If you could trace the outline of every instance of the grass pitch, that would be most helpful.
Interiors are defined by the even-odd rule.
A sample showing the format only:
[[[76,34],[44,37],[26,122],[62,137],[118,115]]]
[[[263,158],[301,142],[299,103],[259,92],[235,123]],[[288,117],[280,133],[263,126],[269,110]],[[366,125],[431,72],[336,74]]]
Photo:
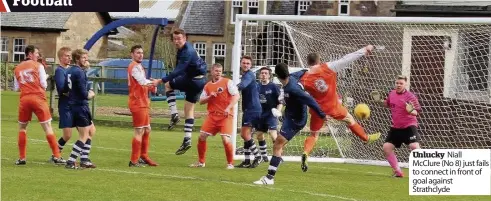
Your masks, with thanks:
[[[1,92],[1,99],[1,200],[8,200],[188,200],[365,200],[370,201],[415,200],[491,200],[491,196],[408,196],[409,182],[408,178],[398,179],[391,177],[391,169],[386,167],[339,164],[311,163],[308,173],[301,172],[299,163],[285,162],[279,168],[274,186],[256,186],[251,183],[266,174],[268,164],[261,164],[257,169],[242,169],[226,170],[224,152],[219,137],[209,138],[206,168],[191,168],[187,166],[197,160],[197,151],[195,146],[184,155],[179,156],[173,155],[182,140],[182,132],[153,131],[151,138],[150,156],[161,165],[157,167],[133,168],[128,167],[131,146],[132,130],[127,128],[97,126],[97,132],[92,144],[91,159],[99,167],[89,170],[68,170],[62,167],[46,163],[50,155],[49,147],[37,121],[33,121],[28,128],[27,166],[15,166],[14,163],[18,156],[17,143],[17,112],[18,94],[13,92]],[[73,138],[65,148],[63,155],[67,159],[73,140]],[[57,137],[61,137],[61,130],[57,129],[58,121],[53,123]],[[194,132],[193,145],[196,145],[198,133]],[[74,140],[78,136],[74,132]]]

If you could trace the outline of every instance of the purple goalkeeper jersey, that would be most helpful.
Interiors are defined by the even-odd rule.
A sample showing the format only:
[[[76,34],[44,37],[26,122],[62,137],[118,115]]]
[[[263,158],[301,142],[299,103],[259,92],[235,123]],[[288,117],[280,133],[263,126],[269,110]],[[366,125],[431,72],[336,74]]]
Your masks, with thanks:
[[[386,104],[390,107],[392,119],[392,127],[399,129],[406,128],[410,126],[418,126],[417,117],[408,113],[406,110],[406,103],[409,102],[413,104],[415,110],[419,112],[421,111],[421,107],[416,96],[411,92],[406,90],[401,93],[397,93],[396,90],[392,90],[389,94],[386,100]]]

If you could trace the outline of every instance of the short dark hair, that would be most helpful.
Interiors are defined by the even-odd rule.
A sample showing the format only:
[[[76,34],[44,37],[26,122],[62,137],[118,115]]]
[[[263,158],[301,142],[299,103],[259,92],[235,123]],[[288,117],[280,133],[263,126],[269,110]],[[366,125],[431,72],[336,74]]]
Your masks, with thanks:
[[[320,58],[319,54],[315,53],[310,53],[309,55],[308,53],[307,60],[307,64],[310,66],[318,64],[318,62],[320,59]]]
[[[407,82],[407,78],[408,80],[407,76],[403,75],[398,75],[397,78],[397,80],[403,80]]]
[[[39,51],[38,47],[37,47],[33,45],[28,45],[27,47],[26,45],[25,51],[25,53],[24,51],[26,58],[29,54],[30,53],[34,53],[37,48]]]
[[[278,78],[283,80],[289,77],[289,72],[288,65],[284,63],[280,63],[275,66],[275,73]]]
[[[131,47],[131,53],[132,53],[137,49],[142,49],[144,48],[140,45],[135,45]]]
[[[250,60],[252,65],[253,60],[252,57],[247,55],[243,55],[240,60],[241,61],[244,59]]]
[[[173,28],[172,34],[176,35],[180,35],[180,34],[184,36],[186,36],[186,34],[184,30],[179,28],[175,28],[174,30]]]
[[[263,67],[261,68],[260,68],[259,72],[263,72],[261,71],[266,70],[269,72],[270,75],[272,72],[272,70],[268,67]]]

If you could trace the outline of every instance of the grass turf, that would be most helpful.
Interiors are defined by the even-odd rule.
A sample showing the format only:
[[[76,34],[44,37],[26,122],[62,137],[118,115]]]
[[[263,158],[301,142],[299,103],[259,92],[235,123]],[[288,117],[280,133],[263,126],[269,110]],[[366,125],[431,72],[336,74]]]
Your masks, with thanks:
[[[256,186],[251,183],[266,174],[268,164],[261,164],[257,169],[242,169],[226,170],[224,153],[219,137],[209,138],[208,143],[207,162],[205,168],[191,168],[187,166],[197,160],[197,151],[195,146],[184,155],[179,156],[173,155],[182,140],[182,132],[153,131],[151,138],[150,156],[161,165],[157,167],[133,168],[128,167],[131,146],[132,130],[124,128],[97,126],[97,132],[92,144],[91,159],[99,167],[89,170],[70,170],[46,163],[51,154],[40,126],[35,119],[28,128],[27,166],[15,166],[14,163],[18,156],[17,143],[17,93],[9,92],[1,92],[1,170],[2,182],[1,195],[2,200],[203,200],[366,200],[373,201],[396,200],[409,200],[413,201],[424,200],[490,200],[491,196],[408,196],[409,182],[408,178],[399,179],[390,177],[390,168],[386,167],[339,164],[311,163],[307,173],[301,172],[299,163],[285,162],[279,167],[274,186]],[[73,140],[65,147],[63,154],[67,159]],[[193,145],[196,145],[197,132],[193,137]],[[57,136],[61,136],[61,130],[55,129]],[[53,127],[57,128],[59,122],[53,122]]]

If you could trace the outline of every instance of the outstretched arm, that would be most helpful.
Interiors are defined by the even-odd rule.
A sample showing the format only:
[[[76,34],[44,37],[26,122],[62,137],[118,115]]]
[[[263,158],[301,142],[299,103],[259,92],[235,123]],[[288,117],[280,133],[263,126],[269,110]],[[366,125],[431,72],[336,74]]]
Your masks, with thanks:
[[[343,70],[351,63],[372,52],[374,48],[374,46],[370,45],[367,46],[355,52],[348,54],[344,56],[340,59],[335,61],[327,62],[328,67],[332,69],[333,71],[338,72],[342,71]]]

